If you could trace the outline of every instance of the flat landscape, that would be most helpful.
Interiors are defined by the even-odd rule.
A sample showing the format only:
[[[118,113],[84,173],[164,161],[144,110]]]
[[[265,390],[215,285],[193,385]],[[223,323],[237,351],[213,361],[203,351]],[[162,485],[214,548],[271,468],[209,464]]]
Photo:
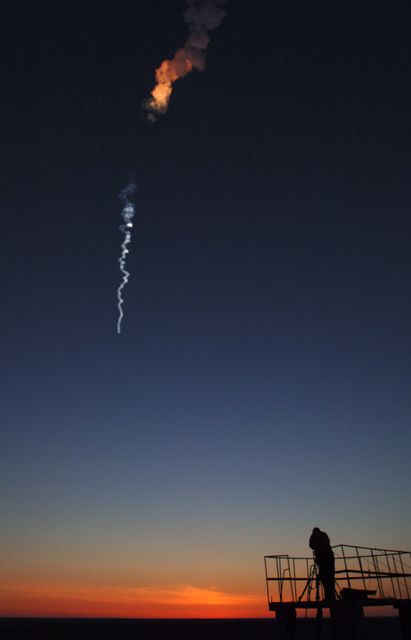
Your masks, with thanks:
[[[112,619],[87,619],[1,618],[0,623],[0,637],[4,640],[209,640],[283,640],[283,632],[274,619],[200,620],[134,620]],[[364,621],[358,640],[401,640],[401,632],[398,618],[369,618]],[[302,620],[296,623],[295,640],[314,640],[317,634],[314,621]],[[326,640],[333,638],[330,620],[323,620],[320,638]],[[351,636],[348,640],[354,640]]]

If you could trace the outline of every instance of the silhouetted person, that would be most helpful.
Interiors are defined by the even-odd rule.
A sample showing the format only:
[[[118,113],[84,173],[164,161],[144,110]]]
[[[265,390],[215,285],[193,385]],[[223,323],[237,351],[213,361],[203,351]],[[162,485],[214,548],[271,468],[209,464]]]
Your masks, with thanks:
[[[333,552],[328,535],[315,526],[309,540],[309,546],[314,552],[316,564],[318,565],[319,573],[319,577],[322,583],[324,590],[324,595],[326,600],[335,600],[335,561]]]

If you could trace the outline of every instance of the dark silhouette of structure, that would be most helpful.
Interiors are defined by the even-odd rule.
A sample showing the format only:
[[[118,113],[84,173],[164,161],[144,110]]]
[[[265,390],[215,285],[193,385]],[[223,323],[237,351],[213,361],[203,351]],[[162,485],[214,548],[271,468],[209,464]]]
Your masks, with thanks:
[[[292,557],[288,555],[275,555],[265,556],[265,566],[268,606],[269,610],[274,612],[280,629],[280,637],[293,640],[297,610],[307,615],[311,609],[316,611],[316,620],[317,638],[321,637],[322,614],[324,609],[328,609],[330,613],[334,640],[356,640],[364,637],[365,624],[364,609],[371,610],[375,607],[390,606],[399,611],[399,622],[404,640],[411,640],[411,552],[407,551],[381,549],[349,545],[339,545],[330,547],[336,565],[327,566],[318,555],[318,530],[313,530],[314,540],[309,542],[315,554],[315,563],[312,557]],[[321,531],[320,556],[323,549],[322,544],[329,546],[328,535]]]
[[[318,567],[318,576],[323,586],[325,599],[329,601],[335,600],[335,559],[328,534],[316,527],[313,530],[309,540],[309,546],[314,552],[315,561]]]

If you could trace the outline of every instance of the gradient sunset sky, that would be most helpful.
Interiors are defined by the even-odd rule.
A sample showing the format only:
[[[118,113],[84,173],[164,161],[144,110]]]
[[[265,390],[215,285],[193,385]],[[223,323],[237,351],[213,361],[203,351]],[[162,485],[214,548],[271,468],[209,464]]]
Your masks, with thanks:
[[[308,538],[314,525],[326,530],[332,542],[409,550],[411,529],[409,502],[411,425],[410,86],[409,3],[364,0],[270,1],[230,0],[222,26],[211,33],[206,70],[177,81],[168,112],[151,125],[141,107],[153,86],[155,68],[187,40],[183,0],[90,0],[86,2],[7,0],[5,9],[2,175],[2,331],[0,615],[166,616],[267,616],[263,558],[265,554],[309,555]],[[136,175],[135,214],[121,336],[116,333],[121,223],[119,194],[132,170]]]

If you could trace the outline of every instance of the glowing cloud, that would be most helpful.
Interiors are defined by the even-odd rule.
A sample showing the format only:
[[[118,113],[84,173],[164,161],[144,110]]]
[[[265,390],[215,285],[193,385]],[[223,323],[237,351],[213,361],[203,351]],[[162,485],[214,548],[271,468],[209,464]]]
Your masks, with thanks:
[[[177,50],[172,60],[165,59],[156,71],[156,84],[151,93],[151,97],[142,105],[149,112],[148,119],[154,122],[156,115],[166,112],[175,81],[185,76],[194,69],[200,71],[204,70],[206,63],[206,57],[205,53],[210,40],[208,33],[219,26],[226,15],[226,11],[221,7],[227,0],[187,0],[187,7],[183,15],[185,20],[188,25],[189,35],[187,40],[183,47]]]
[[[29,615],[56,616],[118,617],[173,618],[187,617],[191,618],[202,617],[260,617],[266,614],[266,603],[265,596],[252,594],[239,594],[219,591],[212,588],[202,588],[191,585],[171,585],[167,587],[158,587],[144,586],[138,587],[104,584],[80,584],[51,582],[13,582],[0,580],[0,615],[25,616]]]

